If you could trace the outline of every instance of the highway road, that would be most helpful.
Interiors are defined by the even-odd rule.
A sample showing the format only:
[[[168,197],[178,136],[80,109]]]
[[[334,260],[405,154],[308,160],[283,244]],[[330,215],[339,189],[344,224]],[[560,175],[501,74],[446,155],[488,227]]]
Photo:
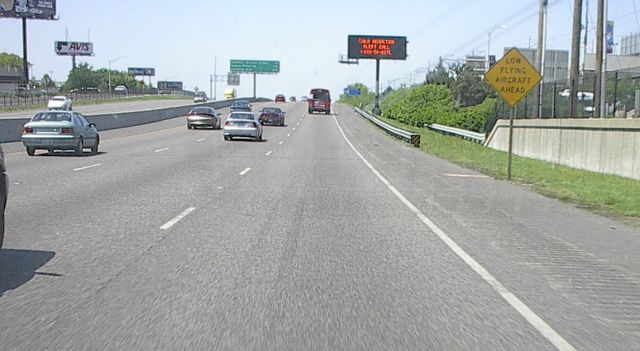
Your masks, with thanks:
[[[0,348],[4,350],[123,350],[128,349],[203,350],[640,350],[640,233],[614,221],[537,194],[524,187],[486,177],[431,156],[387,136],[345,106],[336,104],[332,115],[308,115],[304,103],[286,103],[287,127],[265,127],[265,142],[224,141],[219,130],[188,130],[183,118],[102,133],[101,153],[96,156],[27,156],[19,143],[4,144],[11,183],[5,247],[0,253]]]
[[[166,108],[191,104],[193,103],[193,99],[169,99],[167,100],[154,100],[132,101],[126,101],[93,105],[77,105],[73,106],[73,110],[83,114],[90,115],[111,113],[136,111],[162,108]],[[28,111],[6,112],[0,113],[0,119],[5,118],[29,118],[33,116],[36,111],[46,110],[46,106],[44,104],[41,109],[35,109]]]

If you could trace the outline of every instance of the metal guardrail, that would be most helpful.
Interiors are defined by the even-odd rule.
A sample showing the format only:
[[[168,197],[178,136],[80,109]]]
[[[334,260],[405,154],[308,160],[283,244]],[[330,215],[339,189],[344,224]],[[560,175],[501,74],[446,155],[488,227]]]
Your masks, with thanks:
[[[467,140],[473,141],[479,143],[484,143],[485,139],[485,134],[457,128],[436,124],[424,124],[424,127],[440,132],[444,134],[457,136]]]
[[[416,147],[420,147],[420,134],[415,133],[406,131],[392,126],[384,122],[378,118],[368,113],[361,109],[356,107],[355,110],[362,116],[366,118],[388,133],[393,135],[406,141],[412,145]]]

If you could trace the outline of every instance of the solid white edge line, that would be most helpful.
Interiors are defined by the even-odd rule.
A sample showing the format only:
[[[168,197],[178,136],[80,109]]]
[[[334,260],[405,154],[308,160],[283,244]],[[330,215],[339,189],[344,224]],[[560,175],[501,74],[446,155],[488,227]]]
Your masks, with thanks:
[[[79,171],[80,171],[92,168],[101,166],[102,164],[99,163],[91,165],[82,167],[81,167],[73,169],[74,172]]]
[[[350,147],[363,162],[387,187],[408,208],[456,254],[460,258],[486,282],[530,324],[552,344],[559,350],[564,351],[575,351],[575,348],[570,344],[542,319],[517,297],[505,287],[489,272],[466,252],[453,240],[414,205],[398,190],[376,169],[368,161],[354,146],[347,137],[334,114],[333,118],[338,128],[344,139]]]
[[[160,227],[160,229],[165,230],[169,229],[177,223],[196,209],[195,207],[189,207],[181,213],[171,220],[166,223]]]
[[[241,176],[242,176],[248,173],[251,169],[252,168],[246,168],[238,174]]]
[[[271,150],[266,153],[265,152],[265,156],[268,156],[272,154],[272,151]]]
[[[161,148],[163,149],[158,149],[153,152],[157,153],[169,150],[169,148]]]

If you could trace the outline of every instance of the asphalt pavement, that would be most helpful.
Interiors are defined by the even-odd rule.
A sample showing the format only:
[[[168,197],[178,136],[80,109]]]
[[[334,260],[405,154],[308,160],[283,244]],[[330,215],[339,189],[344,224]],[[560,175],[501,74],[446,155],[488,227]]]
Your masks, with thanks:
[[[66,154],[27,156],[20,144],[3,144],[11,184],[4,249],[0,251],[0,344],[1,350],[114,350],[135,349],[194,350],[640,350],[640,238],[638,230],[539,195],[524,187],[489,178],[435,158],[389,137],[344,105],[334,105],[334,115],[308,115],[304,103],[279,104],[287,111],[286,127],[265,127],[264,141],[224,141],[220,130],[187,130],[184,117],[103,133],[99,155],[79,157]]]

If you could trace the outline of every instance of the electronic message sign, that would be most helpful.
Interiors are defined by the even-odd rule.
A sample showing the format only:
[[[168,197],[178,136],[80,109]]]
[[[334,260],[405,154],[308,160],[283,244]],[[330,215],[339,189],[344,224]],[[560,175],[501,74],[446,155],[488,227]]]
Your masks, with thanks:
[[[406,60],[407,56],[406,46],[407,42],[406,37],[390,36],[355,35],[354,35],[348,35],[348,58],[353,59],[377,59],[400,60]]]
[[[0,17],[17,18],[40,19],[50,20],[55,19],[56,11],[56,0],[2,0],[0,3]]]

